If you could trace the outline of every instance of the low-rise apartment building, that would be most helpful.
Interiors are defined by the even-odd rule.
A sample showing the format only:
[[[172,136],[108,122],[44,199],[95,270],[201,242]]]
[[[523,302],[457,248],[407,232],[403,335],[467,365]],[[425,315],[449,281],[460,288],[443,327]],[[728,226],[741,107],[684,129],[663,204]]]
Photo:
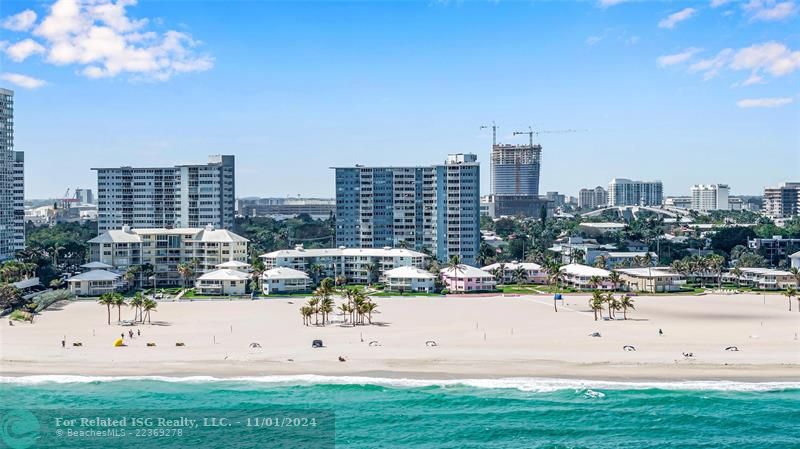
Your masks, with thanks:
[[[685,282],[682,276],[668,267],[653,267],[651,268],[637,268],[617,269],[613,270],[619,274],[626,290],[634,292],[643,292],[658,293],[679,291]]]
[[[516,273],[521,268],[524,272],[523,283],[532,284],[546,284],[548,281],[548,274],[541,265],[530,262],[521,262],[513,261],[508,263],[496,263],[482,267],[482,270],[494,274],[496,270],[503,269],[502,280],[502,284],[507,284],[516,283],[518,277]]]
[[[266,269],[281,267],[287,267],[307,273],[317,280],[324,277],[336,278],[343,275],[350,283],[367,284],[383,281],[385,272],[392,269],[403,266],[424,267],[427,256],[423,253],[406,249],[394,248],[332,248],[306,249],[301,244],[294,249],[280,250],[261,255]]]
[[[242,262],[246,262],[248,257],[248,240],[228,230],[216,229],[210,225],[203,228],[174,228],[135,229],[125,226],[118,230],[109,230],[88,241],[91,261],[103,262],[121,273],[133,268],[137,272],[134,284],[141,287],[153,287],[182,286],[185,281],[178,272],[178,264],[190,264],[196,277],[214,270],[219,265],[230,260]]]

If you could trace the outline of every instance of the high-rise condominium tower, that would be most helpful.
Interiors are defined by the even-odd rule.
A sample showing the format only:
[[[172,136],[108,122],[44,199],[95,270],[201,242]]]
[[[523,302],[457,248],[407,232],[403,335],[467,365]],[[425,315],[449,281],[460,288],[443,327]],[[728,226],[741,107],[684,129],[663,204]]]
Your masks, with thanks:
[[[95,168],[98,175],[98,229],[100,233],[113,229],[120,229],[125,225],[135,228],[199,228],[210,224],[216,228],[225,229],[233,225],[235,214],[235,160],[233,155],[210,156],[207,164],[149,168],[130,167],[108,168]]]
[[[661,206],[663,199],[663,186],[661,181],[633,181],[629,179],[621,178],[613,178],[609,184],[608,193],[608,206]]]
[[[771,218],[776,219],[789,218],[793,216],[800,215],[800,182],[785,182],[776,187],[769,187],[764,189],[763,202],[763,212]]]
[[[14,150],[14,91],[0,88],[0,261],[13,258],[16,252],[24,248],[25,243],[24,220],[24,154]]]
[[[397,247],[426,251],[441,261],[449,260],[453,256],[458,256],[463,263],[475,264],[480,241],[479,204],[480,167],[475,154],[450,154],[444,164],[429,166],[403,167],[336,167],[336,241],[338,246],[372,248]]]
[[[704,212],[715,210],[729,210],[729,193],[730,189],[728,185],[722,184],[718,184],[704,185],[703,184],[691,186],[691,209]]]

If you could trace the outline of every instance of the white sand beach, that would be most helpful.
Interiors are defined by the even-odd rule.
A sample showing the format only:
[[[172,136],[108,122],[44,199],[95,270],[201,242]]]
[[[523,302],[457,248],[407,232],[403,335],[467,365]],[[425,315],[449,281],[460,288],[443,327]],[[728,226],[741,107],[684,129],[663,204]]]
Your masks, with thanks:
[[[556,314],[551,299],[547,296],[415,298],[376,298],[379,307],[372,326],[304,326],[299,311],[303,298],[248,301],[205,301],[160,303],[152,323],[130,328],[106,323],[106,308],[90,300],[56,305],[35,318],[35,324],[2,322],[0,326],[0,370],[5,376],[46,374],[115,376],[120,375],[206,375],[222,377],[303,374],[350,375],[433,378],[502,377],[545,377],[623,380],[690,380],[713,379],[767,381],[800,380],[800,313],[787,311],[787,299],[780,295],[747,295],[669,296],[635,297],[636,311],[629,312],[628,320],[595,321],[585,295],[568,296]],[[111,345],[125,331],[127,347]],[[127,338],[127,329],[141,330],[142,337]],[[323,339],[325,348],[312,349],[312,339]],[[133,310],[122,308],[123,320],[132,318]],[[637,351],[623,351],[623,345],[633,345]],[[429,339],[438,343],[436,347],[425,346]],[[737,345],[739,352],[724,350]],[[695,354],[692,358],[683,357],[684,352]],[[83,347],[73,347],[72,342],[81,342]],[[262,348],[248,347],[256,341]],[[112,324],[118,313],[112,309]],[[67,348],[60,346],[66,336]],[[601,338],[589,336],[599,331]]]

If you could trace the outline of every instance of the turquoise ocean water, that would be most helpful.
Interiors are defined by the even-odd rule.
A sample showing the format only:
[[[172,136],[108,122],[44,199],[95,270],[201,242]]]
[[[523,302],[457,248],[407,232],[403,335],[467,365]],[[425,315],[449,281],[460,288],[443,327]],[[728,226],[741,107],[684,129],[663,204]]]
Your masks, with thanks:
[[[224,380],[208,378],[128,378],[124,379],[57,377],[1,378],[0,391],[3,413],[0,447],[19,449],[27,447],[125,447],[148,448],[174,447],[215,448],[259,447],[312,448],[654,448],[800,448],[800,384],[779,383],[761,384],[715,382],[634,384],[571,380],[519,379],[431,381],[295,376]],[[189,428],[181,438],[168,435],[113,440],[109,437],[52,439],[52,423],[30,421],[48,421],[54,416],[80,416],[85,409],[87,416],[124,417],[151,416],[228,417],[240,424],[227,427],[213,426],[197,431]],[[261,430],[266,424],[278,428],[277,422],[289,416],[296,428]],[[311,430],[300,420],[305,417],[319,420]],[[243,428],[241,422],[249,417],[254,427]],[[135,430],[128,420],[127,432]]]

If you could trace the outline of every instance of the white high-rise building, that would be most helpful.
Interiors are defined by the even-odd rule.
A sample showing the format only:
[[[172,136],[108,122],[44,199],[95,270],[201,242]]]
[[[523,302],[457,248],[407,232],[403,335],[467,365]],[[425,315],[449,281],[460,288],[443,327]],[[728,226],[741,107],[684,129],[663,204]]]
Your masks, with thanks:
[[[713,184],[707,185],[699,184],[691,187],[691,209],[703,212],[717,210],[729,210],[729,193],[730,189],[728,185],[724,184]]]
[[[397,247],[429,252],[442,262],[457,254],[463,263],[475,264],[480,242],[480,225],[479,164],[474,154],[449,154],[445,164],[410,167],[336,167],[336,245],[351,248],[372,248]]]
[[[0,261],[7,260],[13,258],[16,252],[24,248],[25,239],[24,228],[24,154],[14,150],[14,92],[7,89],[0,88]]]
[[[763,212],[769,217],[773,219],[782,219],[800,215],[800,182],[785,182],[776,187],[768,187],[764,189],[763,200]]]
[[[609,184],[608,195],[608,206],[661,206],[663,199],[663,185],[661,181],[635,181],[624,178],[613,178]]]
[[[171,228],[175,227],[196,228],[210,224],[216,228],[226,229],[233,225],[235,214],[235,156],[210,156],[208,164],[188,165],[157,168],[122,167],[116,168],[95,168],[98,174],[98,232],[129,226],[135,228]]]

